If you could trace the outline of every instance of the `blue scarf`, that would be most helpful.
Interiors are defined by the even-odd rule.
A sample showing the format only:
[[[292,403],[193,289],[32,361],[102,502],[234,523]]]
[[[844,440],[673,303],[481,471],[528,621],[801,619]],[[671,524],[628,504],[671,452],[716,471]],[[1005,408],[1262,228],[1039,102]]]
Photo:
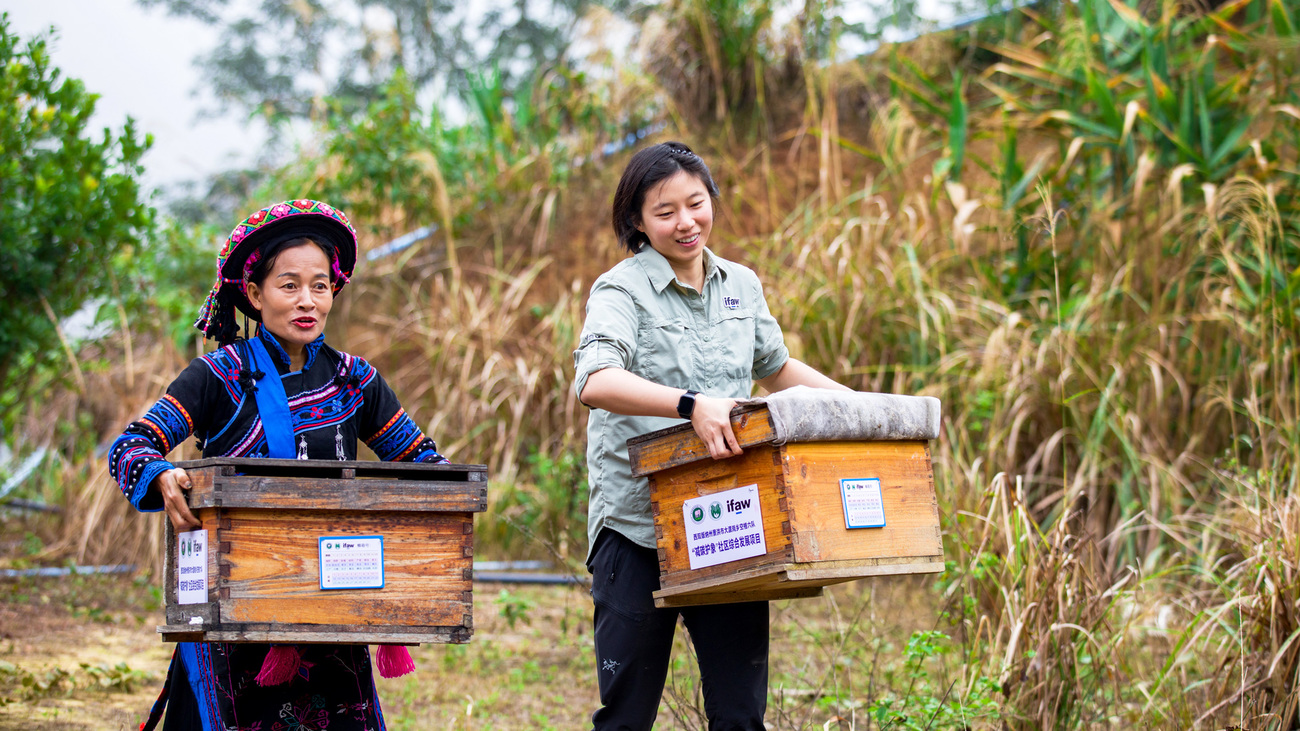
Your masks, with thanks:
[[[255,367],[264,374],[254,394],[268,447],[268,456],[272,458],[293,459],[297,456],[294,444],[294,431],[286,394],[275,363],[259,336],[248,340],[253,355]]]

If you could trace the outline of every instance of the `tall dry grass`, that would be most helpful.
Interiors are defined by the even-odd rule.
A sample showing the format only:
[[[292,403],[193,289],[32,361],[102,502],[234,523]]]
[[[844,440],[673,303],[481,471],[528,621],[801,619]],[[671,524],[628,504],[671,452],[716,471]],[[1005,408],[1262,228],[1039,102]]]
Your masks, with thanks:
[[[41,562],[74,562],[80,564],[134,564],[161,576],[163,553],[162,513],[139,515],[123,497],[118,485],[109,477],[103,439],[110,438],[164,394],[171,377],[180,371],[195,353],[181,353],[169,339],[145,332],[133,332],[128,320],[121,317],[115,339],[82,346],[77,355],[85,389],[72,387],[45,390],[42,397],[30,403],[19,424],[26,443],[55,446],[58,453],[47,461],[48,469],[31,480],[46,482],[41,495],[57,513],[54,521],[37,532],[44,544],[26,559]],[[173,452],[173,459],[196,459],[198,451],[191,442]]]
[[[1019,225],[1035,226],[1035,240],[1058,261],[1083,248],[1078,223],[1059,213],[1049,186],[1040,187],[1038,215],[1026,223],[992,210],[974,235],[962,223],[979,217],[962,190],[934,204],[904,191],[880,193],[869,178],[826,216],[795,215],[772,237],[751,242],[778,319],[794,332],[806,357],[859,388],[936,395],[945,402],[945,430],[935,454],[953,569],[947,587],[966,648],[970,677],[997,677],[1005,697],[1005,719],[1023,728],[1071,728],[1129,722],[1183,728],[1235,722],[1250,727],[1289,728],[1296,714],[1296,583],[1294,572],[1296,423],[1294,326],[1272,305],[1240,294],[1268,288],[1240,265],[1243,254],[1274,262],[1284,224],[1259,180],[1239,177],[1189,203],[1175,184],[1145,194],[1148,205],[1089,231],[1090,271],[1067,290],[1059,285],[1006,298],[962,244],[994,253]],[[1174,286],[1187,288],[1177,299],[1165,294]]]
[[[806,357],[859,387],[939,396],[945,401],[945,433],[935,454],[953,569],[945,580],[969,676],[999,679],[1006,723],[1023,729],[1115,726],[1292,728],[1297,715],[1296,614],[1294,487],[1297,456],[1296,290],[1295,126],[1284,110],[1248,131],[1270,139],[1273,158],[1243,159],[1238,170],[1217,176],[1189,165],[1161,167],[1152,141],[1128,151],[1139,163],[1118,187],[1089,187],[1114,153],[1084,148],[1068,135],[1057,149],[1039,144],[1030,193],[1011,207],[1006,201],[1017,180],[1005,160],[974,158],[987,173],[918,189],[869,168],[846,196],[824,190],[795,210],[775,234],[750,240],[779,320],[795,331]],[[885,106],[876,140],[900,140],[894,120],[912,113]],[[1028,156],[1005,130],[983,135],[989,147]],[[943,151],[944,139],[922,125],[903,136]],[[888,168],[900,148],[877,156]]]

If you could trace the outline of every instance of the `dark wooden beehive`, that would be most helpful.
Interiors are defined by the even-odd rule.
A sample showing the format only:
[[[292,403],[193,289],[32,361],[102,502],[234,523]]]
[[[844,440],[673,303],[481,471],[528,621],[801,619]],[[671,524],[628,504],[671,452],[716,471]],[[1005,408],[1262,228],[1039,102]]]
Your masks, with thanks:
[[[167,625],[157,628],[165,641],[271,642],[276,643],[465,643],[473,632],[472,597],[473,513],[486,509],[486,467],[481,465],[435,465],[381,462],[215,458],[180,463],[193,481],[187,502],[207,533],[207,602],[179,605],[177,577],[178,545],[168,522],[165,586]],[[322,590],[318,542],[324,536],[383,536],[383,588]]]

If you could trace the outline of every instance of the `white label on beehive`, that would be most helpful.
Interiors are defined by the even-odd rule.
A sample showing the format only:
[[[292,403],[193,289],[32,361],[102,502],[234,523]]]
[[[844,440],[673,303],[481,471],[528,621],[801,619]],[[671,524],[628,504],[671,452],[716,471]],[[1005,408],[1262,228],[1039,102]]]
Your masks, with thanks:
[[[320,589],[325,590],[346,589],[384,588],[383,553],[383,536],[329,536],[319,538]]]
[[[840,479],[846,525],[847,529],[886,527],[885,518],[879,478]]]
[[[178,533],[176,537],[177,557],[177,602],[182,605],[208,602],[207,574],[208,570],[208,559],[207,548],[208,538],[206,529]]]
[[[683,505],[685,534],[691,570],[766,554],[766,550],[757,483],[684,501]]]

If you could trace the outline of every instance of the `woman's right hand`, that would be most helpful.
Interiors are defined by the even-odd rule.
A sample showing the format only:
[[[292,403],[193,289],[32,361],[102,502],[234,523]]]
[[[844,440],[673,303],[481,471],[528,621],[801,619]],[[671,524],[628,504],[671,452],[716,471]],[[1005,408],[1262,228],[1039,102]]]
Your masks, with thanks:
[[[736,399],[709,397],[701,394],[696,396],[694,408],[691,415],[691,422],[695,431],[708,448],[711,456],[716,460],[738,455],[742,453],[730,421],[731,410],[736,404]]]
[[[183,468],[174,468],[161,473],[154,479],[164,503],[164,509],[174,528],[177,533],[200,528],[201,524],[188,507],[184,491],[190,489],[192,482]]]

